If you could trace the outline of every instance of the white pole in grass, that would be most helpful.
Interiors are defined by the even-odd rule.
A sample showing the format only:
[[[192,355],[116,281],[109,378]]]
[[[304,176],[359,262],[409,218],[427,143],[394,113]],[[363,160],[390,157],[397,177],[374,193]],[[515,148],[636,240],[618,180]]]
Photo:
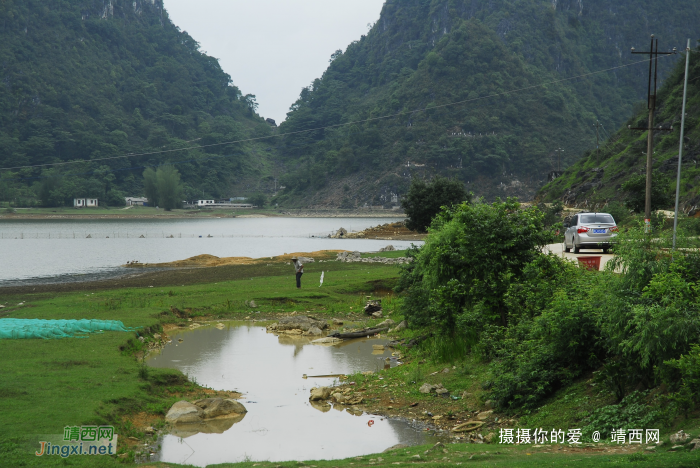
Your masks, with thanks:
[[[676,192],[673,235],[673,242],[672,246],[674,251],[676,246],[676,234],[678,218],[678,212],[680,189],[682,154],[684,139],[684,126],[686,103],[687,89],[690,47],[690,39],[687,40],[684,86],[681,121],[679,150]]]

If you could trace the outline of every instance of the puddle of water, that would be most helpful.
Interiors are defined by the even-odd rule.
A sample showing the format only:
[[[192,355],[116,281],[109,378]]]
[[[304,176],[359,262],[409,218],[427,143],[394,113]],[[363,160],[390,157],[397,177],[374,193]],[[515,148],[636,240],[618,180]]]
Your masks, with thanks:
[[[147,361],[150,366],[177,368],[200,384],[214,389],[246,392],[240,401],[249,409],[244,418],[222,434],[198,434],[183,438],[168,434],[161,439],[162,448],[156,458],[161,461],[202,466],[224,462],[336,459],[379,452],[395,444],[413,445],[432,442],[433,438],[425,435],[405,421],[391,420],[368,414],[353,415],[339,407],[324,411],[313,407],[308,400],[311,387],[334,384],[334,378],[301,378],[305,373],[309,376],[348,373],[382,369],[391,353],[388,349],[382,353],[373,349],[373,345],[384,344],[389,340],[373,338],[347,341],[334,346],[312,345],[306,337],[267,334],[263,326],[233,322],[221,330],[211,326],[191,330],[170,332],[172,340],[159,354],[153,355]]]

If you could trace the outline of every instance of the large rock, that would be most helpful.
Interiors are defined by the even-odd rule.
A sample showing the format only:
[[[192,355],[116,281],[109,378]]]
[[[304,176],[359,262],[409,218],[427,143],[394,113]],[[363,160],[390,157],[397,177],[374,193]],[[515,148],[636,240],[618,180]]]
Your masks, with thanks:
[[[389,245],[385,247],[380,249],[379,252],[394,251],[396,250],[394,246],[393,245]]]
[[[171,408],[165,416],[166,421],[173,423],[194,422],[201,419],[200,414],[204,411],[200,407],[186,401],[177,401]]]
[[[332,389],[328,387],[313,387],[310,392],[310,396],[309,400],[312,401],[327,400],[331,395]]]
[[[420,394],[421,393],[428,394],[432,392],[436,387],[437,386],[428,383],[424,383],[419,389]]]
[[[669,439],[672,444],[682,444],[686,442],[689,437],[689,435],[682,430],[681,430],[676,433],[671,435]]]
[[[299,329],[305,331],[309,331],[310,328],[315,327],[321,330],[328,328],[328,324],[324,321],[319,320],[306,316],[291,316],[287,317],[284,317],[278,321],[276,329],[281,331]]]
[[[213,398],[208,398],[195,401],[193,404],[203,409],[201,417],[205,419],[209,419],[229,416],[234,417],[247,412],[247,409],[239,402],[233,399]]]
[[[390,332],[398,332],[403,330],[407,328],[407,322],[406,320],[402,320],[393,330],[390,330]]]
[[[310,335],[318,336],[322,335],[323,332],[318,327],[314,326],[313,326],[308,329],[307,333]]]
[[[388,318],[387,319],[377,325],[376,324],[376,328],[386,327],[390,327],[394,325],[395,325],[395,323],[392,319]]]
[[[360,261],[361,257],[361,253],[358,251],[350,252],[344,251],[346,252],[342,252],[338,253],[336,260],[338,261],[345,262],[355,262]]]
[[[336,233],[331,236],[333,238],[345,238],[347,235],[347,230],[341,227]]]
[[[480,412],[476,417],[477,420],[483,421],[489,419],[493,413],[493,410],[487,410],[489,411]]]

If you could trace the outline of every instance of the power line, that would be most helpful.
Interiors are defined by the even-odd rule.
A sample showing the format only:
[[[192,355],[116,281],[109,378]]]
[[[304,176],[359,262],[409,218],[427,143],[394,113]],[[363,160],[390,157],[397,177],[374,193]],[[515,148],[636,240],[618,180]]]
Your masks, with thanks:
[[[443,108],[516,93],[542,87],[549,85],[587,77],[651,61],[649,59],[628,64],[566,78],[560,79],[503,92],[491,94],[484,96],[443,104],[421,109],[400,112],[393,114],[326,126],[274,135],[236,140],[226,142],[172,149],[139,153],[129,153],[124,155],[93,159],[86,159],[53,163],[0,168],[0,170],[9,170],[57,166],[89,162],[95,162],[161,154],[221,146],[258,141],[316,131],[341,127],[374,121],[385,120],[391,118],[423,111]]]

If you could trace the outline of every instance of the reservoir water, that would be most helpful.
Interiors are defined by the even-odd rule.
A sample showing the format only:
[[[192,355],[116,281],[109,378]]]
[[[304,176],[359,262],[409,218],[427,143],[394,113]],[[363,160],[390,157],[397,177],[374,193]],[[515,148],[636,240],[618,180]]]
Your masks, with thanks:
[[[341,227],[357,231],[380,224],[396,222],[397,218],[209,218],[205,219],[174,219],[152,220],[129,219],[57,220],[0,220],[0,286],[27,284],[34,282],[53,282],[93,280],[126,273],[126,269],[119,266],[136,259],[142,263],[154,263],[175,261],[202,254],[208,254],[223,257],[243,256],[256,258],[295,252],[308,252],[320,250],[358,250],[364,252],[376,251],[390,243],[397,248],[406,248],[413,243],[409,241],[350,239],[331,239],[326,237]]]
[[[160,442],[162,447],[155,460],[199,466],[228,462],[336,459],[380,452],[396,444],[412,445],[433,442],[435,437],[425,435],[413,422],[389,419],[365,413],[355,407],[312,405],[309,401],[310,388],[318,386],[328,386],[334,383],[334,378],[301,378],[305,375],[349,374],[364,371],[374,371],[379,384],[381,375],[377,372],[391,355],[391,351],[374,351],[372,345],[383,344],[388,340],[375,338],[350,340],[331,346],[310,345],[311,337],[269,334],[261,324],[230,322],[223,330],[210,326],[191,330],[170,332],[171,342],[159,353],[146,360],[149,366],[177,368],[200,384],[217,390],[238,391],[245,393],[240,401],[248,411],[243,419],[221,433],[204,433],[164,436]]]

